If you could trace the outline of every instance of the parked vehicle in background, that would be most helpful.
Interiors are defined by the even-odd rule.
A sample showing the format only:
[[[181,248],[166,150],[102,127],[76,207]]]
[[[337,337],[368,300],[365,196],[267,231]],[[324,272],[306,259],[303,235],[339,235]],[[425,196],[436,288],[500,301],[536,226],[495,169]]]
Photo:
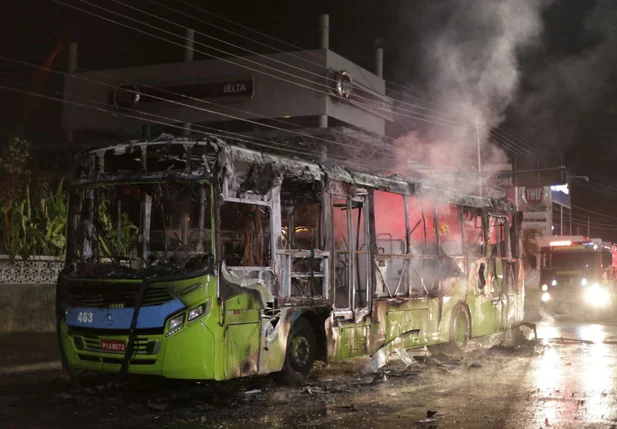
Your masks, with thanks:
[[[540,281],[542,305],[556,314],[584,317],[609,317],[613,310],[615,299],[615,286],[617,282],[617,247],[613,244],[603,242],[599,239],[588,239],[583,241],[559,240],[552,241],[549,246],[542,246],[540,256]]]

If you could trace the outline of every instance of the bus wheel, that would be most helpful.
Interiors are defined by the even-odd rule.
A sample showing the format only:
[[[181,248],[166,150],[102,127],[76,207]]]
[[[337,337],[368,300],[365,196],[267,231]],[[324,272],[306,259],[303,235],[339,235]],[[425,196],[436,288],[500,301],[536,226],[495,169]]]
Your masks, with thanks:
[[[316,359],[316,342],[313,327],[305,318],[300,318],[295,322],[290,331],[288,338],[284,365],[282,371],[275,376],[276,380],[281,383],[286,384],[295,384],[303,381],[308,377]]]
[[[462,348],[466,346],[470,336],[470,320],[468,312],[463,304],[458,304],[453,308],[450,335],[450,343],[455,346]]]

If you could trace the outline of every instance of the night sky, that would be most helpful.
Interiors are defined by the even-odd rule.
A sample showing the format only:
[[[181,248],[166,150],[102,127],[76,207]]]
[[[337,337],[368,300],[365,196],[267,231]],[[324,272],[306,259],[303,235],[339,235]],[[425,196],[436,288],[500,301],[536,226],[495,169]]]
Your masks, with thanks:
[[[578,168],[572,173],[590,175],[590,183],[574,181],[574,205],[617,217],[617,88],[617,2],[609,0],[511,0],[515,3],[532,1],[546,4],[539,13],[542,32],[515,53],[520,70],[519,83],[504,109],[502,124],[513,142],[547,152],[564,153],[568,162]],[[316,48],[318,43],[318,14],[330,13],[330,45],[332,50],[372,70],[375,37],[382,36],[385,55],[385,79],[419,90],[412,94],[429,101],[439,97],[435,85],[427,85],[427,41],[437,38],[445,25],[456,25],[457,16],[447,12],[462,5],[481,17],[486,0],[389,0],[378,2],[344,0],[300,2],[226,0],[222,1],[185,0],[212,12],[303,48]],[[79,43],[79,68],[98,69],[183,60],[182,49],[72,9],[51,0],[25,0],[11,3],[10,14],[5,13],[1,55],[42,66],[58,50],[52,67],[66,72],[67,41]],[[1,146],[9,136],[18,135],[31,139],[37,146],[51,148],[61,143],[61,105],[55,102],[33,99],[2,90],[3,103],[0,122]],[[130,0],[131,5],[264,54],[269,50],[155,5],[162,3],[217,25],[254,38],[283,50],[282,43],[260,37],[232,24],[190,8],[179,0]],[[62,78],[0,60],[0,84],[57,95],[54,91],[62,91]],[[593,223],[609,229],[595,229],[592,235],[617,240],[617,220],[590,213]],[[151,22],[156,22],[109,0],[87,0],[98,5]],[[484,29],[470,24],[461,30],[461,38]],[[95,10],[92,6],[79,0],[61,0],[79,8]],[[408,120],[404,127],[413,129],[418,125]],[[578,220],[586,217],[586,213],[574,211]],[[491,34],[476,39],[491,41]],[[208,57],[195,53],[196,59]]]

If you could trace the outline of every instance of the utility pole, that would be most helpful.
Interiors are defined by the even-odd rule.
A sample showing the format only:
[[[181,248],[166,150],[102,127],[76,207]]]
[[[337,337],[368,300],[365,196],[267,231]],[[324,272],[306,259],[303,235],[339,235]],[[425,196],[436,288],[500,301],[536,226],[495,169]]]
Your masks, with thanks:
[[[319,33],[320,37],[319,41],[320,45],[319,44],[320,49],[325,50],[327,56],[327,50],[329,50],[329,14],[321,14],[319,18]],[[323,129],[328,128],[328,115],[325,113],[318,116],[318,126]],[[325,163],[328,158],[328,147],[325,142],[321,144],[320,162]]]
[[[185,38],[184,61],[187,62],[192,62],[194,59],[194,48],[195,30],[188,28],[186,28],[185,33]],[[192,123],[183,123],[183,132],[185,136],[191,136]]]
[[[479,191],[479,195],[482,196],[482,179],[481,160],[480,129],[480,120],[478,115],[477,122],[477,142],[478,164],[478,179]]]
[[[590,235],[590,219],[588,216],[587,229],[587,237],[590,238],[591,238]]]

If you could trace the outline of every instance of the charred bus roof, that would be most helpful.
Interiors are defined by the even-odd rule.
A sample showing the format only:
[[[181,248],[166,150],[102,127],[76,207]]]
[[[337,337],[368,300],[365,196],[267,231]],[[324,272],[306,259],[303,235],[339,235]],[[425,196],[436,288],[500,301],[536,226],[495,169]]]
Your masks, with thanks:
[[[319,181],[325,184],[330,181],[336,181],[360,188],[367,187],[407,195],[412,195],[438,201],[450,202],[477,208],[486,208],[502,212],[516,211],[514,205],[504,199],[489,199],[471,195],[462,195],[422,183],[422,179],[405,177],[399,175],[385,176],[350,170],[339,166],[325,165],[271,153],[261,152],[230,144],[214,136],[207,139],[179,138],[164,134],[157,139],[148,141],[132,141],[128,143],[86,150],[79,153],[69,181],[69,187],[136,181],[193,180],[213,180],[238,173],[253,185],[260,181],[262,187],[272,187],[274,179],[289,178],[304,182]],[[239,166],[245,166],[246,171],[238,171]]]

